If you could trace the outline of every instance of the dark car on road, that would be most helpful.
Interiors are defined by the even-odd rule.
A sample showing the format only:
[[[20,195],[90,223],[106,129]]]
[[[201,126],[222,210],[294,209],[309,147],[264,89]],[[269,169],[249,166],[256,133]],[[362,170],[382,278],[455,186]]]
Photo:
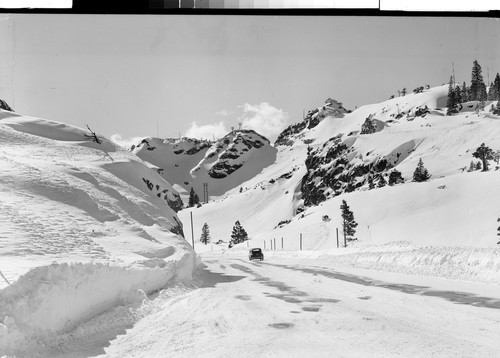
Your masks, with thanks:
[[[258,259],[262,260],[264,259],[264,255],[261,249],[259,248],[251,248],[253,249],[249,250],[249,260]]]

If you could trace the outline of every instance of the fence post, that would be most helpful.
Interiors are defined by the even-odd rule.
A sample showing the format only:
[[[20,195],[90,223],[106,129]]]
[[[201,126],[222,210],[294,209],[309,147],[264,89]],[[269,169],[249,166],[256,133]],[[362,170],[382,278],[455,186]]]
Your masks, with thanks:
[[[274,238],[274,249],[276,252],[276,238]]]
[[[336,228],[336,234],[337,244],[337,248],[339,248],[339,241],[338,232],[338,228]]]
[[[283,249],[283,237],[281,237],[282,251]]]
[[[302,233],[300,233],[300,249],[302,252]]]

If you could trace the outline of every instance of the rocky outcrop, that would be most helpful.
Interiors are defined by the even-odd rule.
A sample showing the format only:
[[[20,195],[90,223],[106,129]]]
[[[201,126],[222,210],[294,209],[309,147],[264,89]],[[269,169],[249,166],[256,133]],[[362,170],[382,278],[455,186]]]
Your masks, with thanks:
[[[166,148],[168,147],[174,154],[179,155],[183,154],[188,155],[193,155],[211,146],[213,144],[209,141],[205,140],[200,140],[192,138],[182,138],[178,139],[170,138],[164,139],[148,137],[141,140],[141,142],[137,145],[132,145],[131,150],[137,154],[140,153],[141,149],[145,149],[149,151],[154,151],[159,147]]]
[[[14,112],[13,108],[8,105],[4,100],[0,99],[0,109],[8,111]]]
[[[164,200],[171,209],[177,212],[183,209],[183,203],[178,193],[168,188],[164,188],[159,185],[161,184],[156,184],[146,178],[142,178],[143,182],[145,183],[149,190],[153,192],[157,197]]]
[[[364,186],[370,188],[374,183],[379,181],[384,177],[388,175],[387,171],[395,165],[384,157],[374,157],[370,160],[362,160],[362,155],[355,152],[354,146],[349,147],[342,139],[342,135],[337,135],[326,142],[322,147],[315,150],[309,149],[305,164],[307,171],[306,175],[303,177],[301,185],[302,197],[306,206],[317,205],[327,199],[347,192],[351,192]]]
[[[215,155],[219,154],[218,158],[208,171],[208,175],[213,178],[223,178],[231,174],[243,166],[245,156],[253,150],[259,149],[265,145],[270,145],[269,140],[252,130],[237,130],[239,131],[234,131],[225,136],[216,146],[214,150],[207,152],[207,159],[214,157]]]
[[[309,111],[303,121],[289,126],[279,135],[275,142],[275,146],[286,145],[284,146],[289,146],[293,145],[301,132],[307,129],[311,129],[315,127],[324,119],[327,117],[343,118],[346,113],[350,113],[350,111],[344,108],[341,103],[328,98],[323,106]]]

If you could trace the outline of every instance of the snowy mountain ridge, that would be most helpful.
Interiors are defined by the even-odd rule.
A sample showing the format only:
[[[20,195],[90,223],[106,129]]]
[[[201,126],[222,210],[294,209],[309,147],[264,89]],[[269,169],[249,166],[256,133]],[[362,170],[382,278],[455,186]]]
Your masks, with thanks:
[[[201,198],[203,191],[203,183],[208,183],[209,196],[220,196],[256,175],[264,168],[274,162],[276,149],[271,146],[269,140],[252,130],[234,130],[215,142],[203,141],[189,138],[173,139],[145,138],[137,146],[133,146],[132,152],[144,160],[156,166],[159,173],[185,197],[192,187]]]
[[[446,117],[447,86],[438,86],[375,104],[367,105],[340,116],[327,116],[316,122],[311,122],[312,115],[286,129],[276,141],[277,155],[275,162],[253,178],[242,184],[243,192],[232,190],[201,208],[191,210],[196,221],[210,224],[214,238],[228,241],[232,222],[239,220],[250,235],[252,246],[271,248],[271,240],[283,238],[283,250],[299,250],[299,233],[303,234],[303,250],[329,250],[337,247],[336,229],[340,229],[340,240],[343,245],[339,207],[342,200],[346,200],[351,207],[358,223],[357,240],[349,244],[354,247],[373,247],[394,242],[406,242],[406,249],[425,245],[475,247],[488,247],[495,253],[497,219],[500,214],[500,205],[491,198],[500,193],[498,163],[493,162],[490,172],[468,172],[470,163],[480,161],[471,154],[483,143],[496,151],[500,150],[500,117],[490,113],[491,102],[487,102],[485,110],[477,111],[474,103],[466,103],[458,114]],[[421,183],[413,182],[413,175],[420,158],[431,175],[430,181]],[[382,176],[387,184],[392,171],[401,172],[401,180],[394,185],[379,186]],[[186,223],[186,211],[180,211],[180,218]],[[326,214],[328,221],[322,219]]]

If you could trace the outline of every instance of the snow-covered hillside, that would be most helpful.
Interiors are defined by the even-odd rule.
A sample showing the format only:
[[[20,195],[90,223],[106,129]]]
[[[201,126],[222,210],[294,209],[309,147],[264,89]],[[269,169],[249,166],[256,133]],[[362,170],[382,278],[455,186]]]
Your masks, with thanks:
[[[181,194],[187,195],[192,187],[199,196],[203,199],[203,183],[208,183],[209,197],[222,195],[231,189],[252,178],[275,161],[277,151],[266,138],[251,130],[235,130],[213,143],[189,138],[171,139],[145,138],[136,146],[131,151],[144,160],[158,167],[158,172]]]
[[[83,322],[117,305],[140,301],[148,294],[158,290],[170,282],[190,278],[195,265],[194,253],[182,235],[182,227],[175,212],[169,206],[179,204],[179,195],[162,177],[130,152],[120,149],[107,139],[98,136],[100,143],[93,142],[90,131],[55,122],[20,115],[0,109],[0,256],[0,356],[9,355],[30,356],[52,342],[53,337],[70,332]]]
[[[242,184],[243,191],[231,190],[226,196],[197,209],[180,211],[180,217],[186,225],[192,210],[195,225],[194,236],[198,240],[202,224],[208,222],[214,242],[220,240],[229,242],[233,223],[238,219],[253,239],[249,243],[237,246],[256,246],[281,250],[299,250],[301,233],[303,250],[332,250],[336,254],[353,254],[342,259],[350,264],[366,260],[366,266],[391,266],[379,263],[405,261],[404,270],[411,270],[412,265],[429,264],[428,271],[444,270],[440,265],[454,262],[468,262],[470,267],[480,266],[482,280],[500,282],[500,268],[497,229],[500,212],[500,173],[497,162],[490,161],[490,172],[467,172],[471,161],[479,162],[472,154],[483,142],[495,151],[500,150],[500,118],[489,113],[490,104],[482,112],[465,111],[453,116],[446,116],[447,86],[440,86],[380,103],[364,106],[339,118],[327,116],[311,124],[310,117],[284,131],[276,143],[278,151],[276,161],[257,176]],[[358,223],[356,236],[358,240],[348,244],[349,248],[337,250],[336,228],[339,228],[339,242],[343,244],[340,207],[342,199],[349,204]],[[411,180],[420,158],[431,175],[430,181],[419,183]],[[378,182],[382,176],[387,182],[390,172],[399,170],[406,182],[378,188]],[[368,118],[372,123],[371,133],[361,134],[361,130]],[[471,272],[463,274],[469,278],[479,274]],[[428,250],[424,247],[440,247],[444,249]],[[375,187],[370,189],[370,179]],[[198,250],[205,249],[199,243]]]

